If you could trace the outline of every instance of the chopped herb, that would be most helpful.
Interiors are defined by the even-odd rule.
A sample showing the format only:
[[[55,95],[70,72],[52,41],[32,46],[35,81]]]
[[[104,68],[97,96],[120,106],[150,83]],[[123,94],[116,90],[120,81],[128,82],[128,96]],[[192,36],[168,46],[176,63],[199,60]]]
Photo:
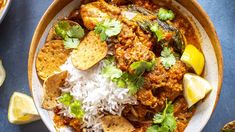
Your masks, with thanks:
[[[119,34],[121,32],[122,26],[120,21],[113,19],[105,19],[104,21],[98,24],[95,28],[95,30],[94,30],[96,34],[100,34],[100,37],[102,41],[104,41],[109,37],[115,36]]]
[[[149,71],[148,72],[152,70],[153,70],[153,69],[155,65],[155,60],[151,61],[153,62],[141,61],[135,62],[130,65],[130,71],[134,73],[136,75],[140,75],[144,73],[145,71]]]
[[[126,83],[128,90],[129,88],[129,93],[133,95],[144,85],[144,77],[130,74],[128,73],[124,73],[122,77],[123,79]]]
[[[130,94],[134,94],[143,86],[144,82],[144,77],[142,77],[142,74],[146,71],[150,71],[154,68],[155,64],[155,60],[151,61],[153,62],[142,61],[134,62],[130,67],[130,68],[133,72],[133,74],[130,74],[126,72],[123,72],[114,65],[114,58],[112,57],[107,57],[104,61],[105,65],[103,69],[102,68],[102,73],[104,77],[110,78],[118,87],[123,88],[128,88]]]
[[[67,38],[69,37],[65,38],[64,43],[65,48],[69,49],[72,48],[77,48],[80,43],[79,39],[75,38]]]
[[[69,106],[73,101],[73,97],[68,93],[63,93],[65,94],[61,94],[63,95],[59,97],[58,101],[66,106]]]
[[[79,25],[71,26],[68,21],[60,21],[55,27],[55,31],[57,35],[61,37],[64,41],[65,48],[69,49],[70,48],[77,48],[78,44],[79,46],[80,40],[84,35],[85,33],[84,34],[84,29]]]
[[[79,119],[83,117],[84,113],[83,108],[82,110],[81,102],[77,100],[74,100],[72,95],[69,94],[71,93],[64,93],[58,98],[58,102],[59,102],[68,107],[70,111],[69,112],[74,116]]]
[[[168,10],[163,8],[160,8],[157,15],[160,20],[164,21],[169,20],[173,20],[175,17],[175,15],[172,10]]]
[[[70,113],[75,116],[75,117],[79,119],[83,117],[84,113],[83,108],[82,110],[81,102],[76,100],[76,101],[73,102],[70,106]]]
[[[173,132],[176,128],[176,120],[173,113],[174,112],[173,109],[174,109],[172,104],[170,103],[172,102],[166,102],[166,106],[164,110],[162,111],[164,112],[159,113],[154,116],[153,121],[154,125],[153,125],[147,129],[147,132]]]
[[[68,31],[70,27],[69,22],[65,21],[62,21],[58,22],[58,23],[55,27],[55,31],[57,35],[61,37],[62,39],[66,39],[65,38],[67,35],[67,29]]]
[[[118,78],[120,78],[122,75],[122,71],[116,67],[112,65],[109,65],[105,67],[102,69],[102,72],[103,76],[109,78],[113,81],[113,79]]]
[[[67,31],[67,35],[71,38],[76,38],[80,39],[83,38],[84,34],[85,36],[84,29],[79,25],[75,25],[77,26],[73,26]]]
[[[161,53],[161,59],[162,63],[165,68],[165,69],[169,69],[176,63],[176,59],[172,52],[170,48],[164,47],[162,52]]]
[[[165,35],[164,37],[164,32],[160,27],[158,24],[159,23],[154,23],[150,28],[150,29],[157,37],[159,42],[160,41],[163,39],[164,39]]]

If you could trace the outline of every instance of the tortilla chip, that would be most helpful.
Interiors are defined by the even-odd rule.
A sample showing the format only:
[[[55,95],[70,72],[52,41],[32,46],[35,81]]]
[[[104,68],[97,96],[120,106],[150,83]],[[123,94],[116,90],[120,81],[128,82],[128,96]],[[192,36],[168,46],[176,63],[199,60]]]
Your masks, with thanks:
[[[64,71],[53,75],[52,75],[46,79],[43,85],[43,89],[44,93],[43,97],[42,108],[49,110],[51,110],[56,107],[57,103],[56,100],[61,94],[60,86],[61,88],[65,82],[66,77],[67,79],[68,73],[67,71]]]
[[[63,40],[60,38],[61,37],[57,35],[55,31],[55,27],[58,23],[59,22],[61,21],[59,21],[58,22],[53,25],[53,26],[50,30],[46,39],[46,43],[47,42],[54,40]],[[73,21],[67,20],[60,20],[62,21],[66,21],[70,23],[68,24],[72,25],[70,26],[79,25],[78,23]]]
[[[104,132],[133,132],[135,129],[131,123],[123,117],[119,116],[108,115],[110,116],[106,116],[101,119],[101,121]]]
[[[73,50],[72,55],[71,53],[71,58],[73,65],[77,68],[81,70],[86,70],[90,68],[100,61],[101,60],[106,56],[108,51],[108,47],[105,41],[103,43],[101,40],[99,36],[93,31],[92,31],[88,33],[88,34],[80,44],[77,49]]]
[[[47,42],[39,52],[37,57],[36,64],[36,69],[39,77],[43,80],[44,80],[51,75],[52,75],[56,72],[60,72],[60,68],[59,67],[63,64],[64,64],[68,57],[71,51],[72,50],[66,49],[65,50],[64,45],[62,40],[52,40],[54,41]]]

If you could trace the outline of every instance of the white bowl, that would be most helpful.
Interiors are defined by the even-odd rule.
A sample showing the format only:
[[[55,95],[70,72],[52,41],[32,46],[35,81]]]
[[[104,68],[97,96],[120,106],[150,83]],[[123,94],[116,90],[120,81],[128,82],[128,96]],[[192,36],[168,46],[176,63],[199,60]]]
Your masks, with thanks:
[[[195,0],[176,0],[172,1],[172,5],[178,8],[180,12],[187,16],[196,27],[195,30],[199,30],[201,36],[202,44],[201,46],[206,60],[204,77],[211,83],[214,88],[212,92],[202,101],[198,104],[197,109],[194,115],[190,121],[184,132],[198,132],[202,130],[207,123],[218,101],[222,83],[223,77],[223,64],[222,53],[219,41],[213,25],[205,12]],[[58,18],[64,17],[69,15],[69,13],[80,5],[80,0],[55,0],[45,13],[35,31],[32,41],[29,53],[28,70],[29,84],[31,89],[32,95],[39,113],[43,121],[46,125],[50,131],[55,131],[53,120],[51,118],[51,113],[41,108],[42,94],[42,85],[37,75],[35,65],[35,59],[37,54],[40,49],[44,44],[47,35],[54,22],[56,22]]]

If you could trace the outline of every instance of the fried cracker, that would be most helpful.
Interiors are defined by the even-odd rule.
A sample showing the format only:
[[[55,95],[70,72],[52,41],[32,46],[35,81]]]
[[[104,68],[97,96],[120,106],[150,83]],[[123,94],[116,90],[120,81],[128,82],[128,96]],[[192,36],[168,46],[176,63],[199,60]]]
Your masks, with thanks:
[[[66,49],[65,50],[64,45],[62,40],[52,40],[54,41],[47,42],[39,52],[37,57],[36,64],[36,69],[39,77],[43,80],[44,80],[48,77],[56,72],[59,72],[60,70],[59,66],[60,67],[63,63],[64,64],[68,57],[71,51],[72,50]]]
[[[103,43],[101,40],[99,36],[93,31],[92,31],[88,33],[88,34],[80,44],[77,49],[73,50],[72,55],[71,53],[71,58],[73,65],[77,68],[81,70],[86,70],[90,68],[96,64],[105,57],[108,51],[108,47],[105,41]]]
[[[43,97],[42,108],[49,110],[51,110],[56,107],[57,102],[56,101],[57,98],[61,95],[61,91],[60,88],[65,82],[66,77],[68,76],[68,72],[66,71],[65,71],[52,75],[46,79],[43,85],[43,89],[44,93]]]
[[[102,126],[104,130],[104,132],[133,132],[135,129],[131,123],[123,117],[119,116],[108,115],[108,116],[103,117],[101,120]]]

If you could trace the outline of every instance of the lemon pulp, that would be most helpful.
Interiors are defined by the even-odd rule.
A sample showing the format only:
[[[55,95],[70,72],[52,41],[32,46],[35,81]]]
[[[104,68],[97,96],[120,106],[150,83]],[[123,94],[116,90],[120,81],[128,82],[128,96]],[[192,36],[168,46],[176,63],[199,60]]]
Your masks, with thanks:
[[[29,96],[18,92],[14,92],[12,96],[11,97],[8,112],[8,119],[10,123],[17,124],[23,124],[27,123],[40,119],[36,109],[33,102],[32,98]]]
[[[204,68],[205,62],[205,60],[203,55],[195,46],[188,44],[190,45],[187,45],[183,54],[181,58],[181,62],[182,61],[188,66],[193,68],[195,72],[199,75],[201,75],[202,72]]]

